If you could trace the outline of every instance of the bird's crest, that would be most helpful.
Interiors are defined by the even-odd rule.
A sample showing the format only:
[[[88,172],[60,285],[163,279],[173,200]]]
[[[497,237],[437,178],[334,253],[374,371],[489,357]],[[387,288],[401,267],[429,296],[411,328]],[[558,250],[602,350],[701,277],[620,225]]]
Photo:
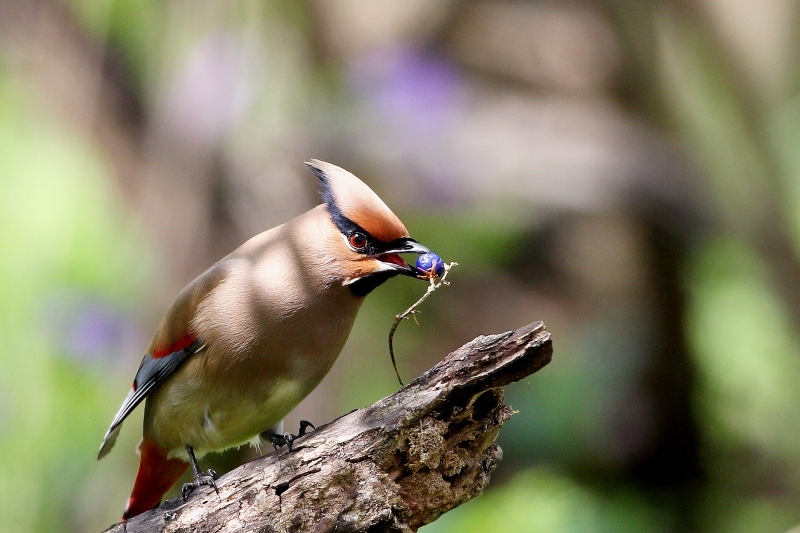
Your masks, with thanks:
[[[306,163],[315,173],[321,183],[321,193],[333,221],[343,233],[347,233],[346,228],[354,224],[367,232],[373,237],[384,242],[391,242],[397,239],[408,237],[408,232],[404,225],[374,191],[353,174],[333,164],[314,159]]]

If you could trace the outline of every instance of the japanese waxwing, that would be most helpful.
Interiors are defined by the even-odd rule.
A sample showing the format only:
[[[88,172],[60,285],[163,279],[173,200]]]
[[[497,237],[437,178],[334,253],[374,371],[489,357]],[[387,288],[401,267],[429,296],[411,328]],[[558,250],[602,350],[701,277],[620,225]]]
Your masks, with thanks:
[[[424,254],[430,251],[411,238],[402,222],[368,186],[349,172],[330,163],[314,160],[307,163],[319,180],[324,203],[286,223],[255,236],[200,275],[182,290],[165,314],[142,361],[129,392],[103,439],[98,458],[104,457],[112,449],[123,421],[139,403],[146,399],[138,474],[123,514],[124,520],[156,507],[166,493],[192,463],[196,481],[185,486],[184,496],[199,484],[213,485],[214,473],[202,474],[194,457],[257,441],[261,433],[278,424],[326,375],[345,344],[365,295],[396,274],[416,276],[416,271],[400,257],[400,253]]]

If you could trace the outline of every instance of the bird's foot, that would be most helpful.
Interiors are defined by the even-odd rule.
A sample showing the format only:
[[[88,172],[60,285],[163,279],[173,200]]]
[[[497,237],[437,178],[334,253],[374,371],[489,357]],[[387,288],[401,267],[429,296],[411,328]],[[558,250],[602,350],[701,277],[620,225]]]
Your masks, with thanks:
[[[316,428],[311,422],[304,420],[300,420],[300,427],[297,435],[289,433],[280,434],[269,430],[262,433],[262,437],[269,440],[272,445],[276,450],[280,447],[284,446],[288,446],[289,451],[292,451],[292,444],[294,440],[303,436],[306,434],[309,427],[315,430]]]
[[[194,481],[192,482],[186,483],[182,486],[181,495],[184,502],[194,490],[202,486],[208,486],[213,487],[216,493],[219,494],[216,482],[219,478],[219,476],[214,470],[210,469],[205,473],[202,472],[199,467],[192,446],[186,445],[186,448],[194,474]]]
[[[194,490],[202,486],[208,486],[213,488],[218,495],[219,492],[215,481],[219,479],[219,475],[214,470],[210,469],[205,473],[200,472],[200,474],[195,476],[194,481],[183,484],[181,492],[182,499],[185,501]]]

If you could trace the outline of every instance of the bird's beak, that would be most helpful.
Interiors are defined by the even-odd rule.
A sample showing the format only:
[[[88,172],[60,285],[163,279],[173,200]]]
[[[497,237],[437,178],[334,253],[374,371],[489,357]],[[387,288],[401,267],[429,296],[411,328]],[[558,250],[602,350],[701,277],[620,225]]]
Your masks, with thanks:
[[[375,258],[396,270],[401,274],[413,277],[417,277],[417,270],[412,266],[406,263],[398,254],[409,253],[420,255],[430,252],[428,248],[409,238],[405,238],[392,242],[388,249],[379,254]]]

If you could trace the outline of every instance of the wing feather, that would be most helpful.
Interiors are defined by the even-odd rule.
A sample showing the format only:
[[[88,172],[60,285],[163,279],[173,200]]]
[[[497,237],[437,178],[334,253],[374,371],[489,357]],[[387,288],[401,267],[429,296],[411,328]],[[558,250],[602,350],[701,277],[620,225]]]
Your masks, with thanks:
[[[154,357],[150,355],[145,356],[138,370],[131,389],[114,418],[104,438],[99,451],[98,459],[102,459],[114,446],[121,424],[130,413],[145,399],[147,395],[173,373],[186,358],[200,351],[203,347],[201,341],[194,340],[184,348],[160,357]]]
[[[138,370],[131,389],[114,418],[101,444],[98,459],[104,457],[114,445],[121,425],[127,416],[157,387],[174,372],[185,359],[203,349],[203,344],[190,329],[192,321],[199,305],[209,292],[228,277],[234,262],[226,258],[211,267],[184,288],[166,313],[153,339],[147,354],[143,359]]]

